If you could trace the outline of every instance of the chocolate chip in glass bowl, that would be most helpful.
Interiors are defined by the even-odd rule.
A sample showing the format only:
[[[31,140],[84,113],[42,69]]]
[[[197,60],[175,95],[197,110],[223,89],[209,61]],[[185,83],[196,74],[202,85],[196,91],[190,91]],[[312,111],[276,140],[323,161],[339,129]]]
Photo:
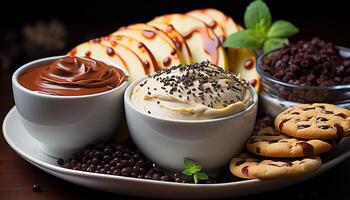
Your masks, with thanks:
[[[281,84],[271,85],[274,83],[269,83],[269,80],[264,81],[264,78],[262,78],[263,85],[266,84],[274,90],[274,94],[281,99],[299,103],[322,102],[334,103],[349,99],[349,97],[345,95],[338,95],[342,91],[326,90],[315,90],[302,86],[328,87],[338,85],[345,85],[350,83],[350,57],[343,57],[340,52],[342,48],[338,47],[330,42],[326,42],[318,38],[313,38],[309,41],[300,41],[287,45],[264,56],[261,61],[258,68],[269,75],[274,79],[277,79],[282,82],[291,84],[294,86],[290,86]]]

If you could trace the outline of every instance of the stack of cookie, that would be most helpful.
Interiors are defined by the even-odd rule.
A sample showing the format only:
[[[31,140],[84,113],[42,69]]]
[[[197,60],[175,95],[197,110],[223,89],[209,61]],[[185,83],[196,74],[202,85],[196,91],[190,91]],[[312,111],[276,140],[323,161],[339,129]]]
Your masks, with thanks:
[[[293,177],[307,174],[315,171],[320,167],[322,162],[319,155],[332,149],[335,139],[350,135],[350,110],[342,108],[329,104],[318,104],[304,104],[290,107],[276,117],[274,124],[276,128],[268,127],[258,131],[249,138],[246,144],[247,149],[250,153],[244,153],[231,160],[230,167],[231,172],[236,176],[246,179],[269,179]]]

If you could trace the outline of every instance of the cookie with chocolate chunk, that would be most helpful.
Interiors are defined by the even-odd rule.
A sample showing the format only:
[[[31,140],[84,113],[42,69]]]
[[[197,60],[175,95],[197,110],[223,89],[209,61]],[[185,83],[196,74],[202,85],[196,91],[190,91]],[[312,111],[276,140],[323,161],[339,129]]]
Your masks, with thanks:
[[[323,139],[327,140],[339,138],[350,135],[350,110],[343,108],[341,108],[331,104],[303,104],[290,107],[286,110],[278,115],[275,120],[275,127],[281,132],[287,135],[298,138],[309,139]]]
[[[313,172],[317,170],[321,166],[322,162],[319,156],[313,156],[305,158],[297,159],[265,159],[253,155],[248,153],[243,153],[237,157],[232,159],[230,163],[230,170],[232,174],[241,178],[248,179],[255,179],[253,178],[262,179],[273,179],[282,178],[295,177],[305,175]]]
[[[276,158],[283,158],[304,157],[316,155],[329,151],[332,147],[332,144],[328,142],[316,139],[309,140],[305,140],[294,138],[288,136],[283,134],[271,127],[266,128],[262,129],[252,135],[248,140],[246,144],[248,151],[254,154],[267,157]]]

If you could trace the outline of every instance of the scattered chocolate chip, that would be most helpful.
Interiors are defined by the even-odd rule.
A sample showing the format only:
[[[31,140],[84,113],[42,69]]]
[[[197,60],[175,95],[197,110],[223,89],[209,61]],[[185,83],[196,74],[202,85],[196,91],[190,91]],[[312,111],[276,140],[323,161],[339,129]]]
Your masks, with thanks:
[[[34,184],[32,187],[32,191],[35,192],[41,192],[41,188],[39,184]]]

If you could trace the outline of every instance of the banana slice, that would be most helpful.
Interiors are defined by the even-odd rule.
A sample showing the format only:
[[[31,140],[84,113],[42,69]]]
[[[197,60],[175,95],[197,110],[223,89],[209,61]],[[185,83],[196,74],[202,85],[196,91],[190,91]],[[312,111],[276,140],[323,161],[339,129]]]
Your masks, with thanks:
[[[79,45],[69,52],[68,55],[80,56],[84,56],[93,58],[97,60],[105,61],[123,67],[129,72],[129,80],[132,81],[142,78],[146,75],[146,68],[144,64],[138,56],[131,50],[125,46],[116,44],[112,44],[106,40],[100,39],[96,40],[93,40]]]
[[[149,74],[159,70],[158,64],[153,55],[147,47],[141,42],[133,38],[125,36],[106,36],[108,37],[104,37],[104,38],[117,43],[125,46],[129,48],[137,54],[143,62],[147,68],[146,73]]]
[[[213,31],[203,22],[195,18],[185,14],[170,14],[157,17],[151,21],[151,23],[156,22],[168,24],[173,26],[185,39],[190,49],[192,56],[194,62],[200,62],[205,60],[209,60],[214,63],[226,69],[228,68],[226,54],[223,47],[221,45],[220,41]]]
[[[167,68],[181,63],[180,57],[176,50],[165,40],[161,37],[156,32],[147,30],[135,29],[122,29],[110,34],[113,36],[125,36],[133,38],[143,43],[151,52],[155,58],[159,67],[162,68]]]

